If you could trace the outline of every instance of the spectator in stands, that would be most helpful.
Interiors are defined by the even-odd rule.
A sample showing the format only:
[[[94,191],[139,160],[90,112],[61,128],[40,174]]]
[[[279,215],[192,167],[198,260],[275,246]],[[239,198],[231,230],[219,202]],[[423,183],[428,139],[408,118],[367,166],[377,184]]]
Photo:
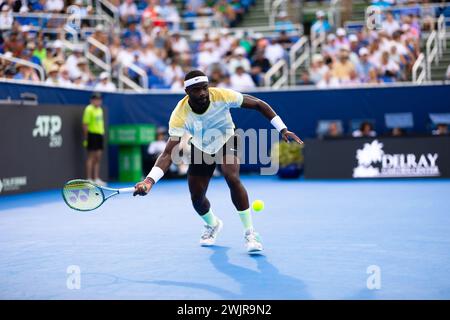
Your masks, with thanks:
[[[285,30],[284,30],[280,32],[280,34],[278,38],[278,42],[285,50],[289,50],[293,43],[291,39],[287,34]]]
[[[387,51],[384,51],[381,56],[381,60],[377,67],[378,70],[378,74],[380,78],[383,82],[392,82],[396,81],[398,77],[398,73],[400,69],[398,64],[392,60],[392,59]]]
[[[180,29],[180,16],[176,7],[172,2],[171,0],[164,0],[166,1],[161,1],[158,10],[158,14],[164,22],[165,21],[169,26],[170,30],[177,31]]]
[[[309,71],[310,78],[312,82],[316,84],[321,81],[324,76],[329,70],[328,66],[326,65],[325,65],[323,56],[319,54],[314,54],[312,58],[312,63],[310,68]]]
[[[291,22],[287,13],[288,12],[283,11],[278,14],[278,18],[276,22],[275,23],[275,27],[277,32],[285,31],[288,32],[295,30],[293,23]]]
[[[338,49],[336,43],[336,36],[332,33],[327,36],[327,37],[325,45],[323,45],[322,50],[322,54],[325,56],[334,57],[337,55],[338,51]]]
[[[218,0],[214,8],[217,13],[224,19],[226,25],[230,27],[235,27],[236,25],[236,14],[233,8],[227,0]]]
[[[247,91],[255,88],[255,84],[252,79],[250,75],[246,72],[243,66],[239,65],[236,69],[235,73],[231,75],[230,79],[231,85],[232,88],[239,91]]]
[[[259,85],[262,85],[262,81],[265,73],[269,70],[271,66],[269,60],[264,56],[264,52],[260,50],[261,51],[257,51],[255,55],[251,64],[251,69],[250,73],[254,82]]]
[[[356,66],[356,71],[360,81],[363,83],[368,83],[370,79],[370,71],[374,69],[374,65],[368,60],[369,54],[369,52],[367,48],[363,47],[364,48],[359,49],[359,56],[360,56],[358,64]]]
[[[449,135],[448,125],[443,123],[439,124],[437,124],[437,126],[436,130],[433,130],[432,133],[433,135],[440,136],[444,136]]]
[[[343,47],[350,47],[350,43],[347,37],[347,34],[344,28],[338,28],[336,31],[336,36],[335,45],[338,50]]]
[[[99,76],[99,82],[95,85],[94,89],[97,91],[114,91],[117,89],[116,88],[115,84],[110,81],[110,74],[107,72],[102,72]]]
[[[343,134],[341,130],[336,121],[331,121],[328,126],[327,131],[324,136],[326,138],[337,138],[342,137]]]
[[[6,53],[8,51],[12,52],[13,56],[16,57],[20,57],[22,53],[22,52],[25,48],[25,43],[22,38],[21,38],[17,32],[11,32],[9,38],[6,38],[4,44],[3,49]]]
[[[405,136],[406,134],[405,130],[401,128],[396,127],[391,130],[390,135],[393,137],[398,137]]]
[[[35,48],[34,47],[32,53],[33,57],[35,57],[39,60],[39,64],[42,64],[42,62],[45,58],[47,54],[46,53],[47,50],[44,44],[44,41],[38,39],[37,44]],[[31,42],[27,44],[33,44],[35,43]]]
[[[49,70],[48,72],[48,76],[45,82],[47,84],[53,85],[55,86],[59,84],[59,76],[58,74],[59,68],[57,65],[53,65]]]
[[[227,74],[225,74],[222,79],[218,84],[217,87],[222,88],[230,88],[232,87],[231,82],[230,76]]]
[[[237,67],[240,66],[244,69],[245,72],[250,72],[251,70],[251,66],[250,62],[246,57],[246,52],[244,48],[240,47],[238,47],[233,51],[233,55],[227,65],[228,73],[232,75],[236,70]]]
[[[180,79],[184,78],[184,73],[180,65],[178,65],[177,61],[174,59],[169,59],[168,64],[169,65],[165,68],[164,75],[164,81],[167,86],[171,86],[174,82],[176,79]]]
[[[1,7],[0,16],[0,31],[4,31],[9,30],[11,29],[14,21],[14,19],[12,15],[12,10],[9,5],[6,4]]]
[[[122,38],[124,42],[125,46],[129,46],[134,42],[141,43],[142,39],[141,31],[137,30],[137,25],[135,20],[130,19],[127,24],[127,27],[123,33]]]
[[[218,51],[214,50],[214,45],[212,44],[208,44],[208,45],[203,47],[203,48],[198,55],[197,62],[200,69],[205,71],[208,70],[209,66],[220,61],[221,58]]]
[[[61,86],[72,87],[73,84],[70,77],[68,69],[65,66],[60,68],[59,75],[58,84]]]
[[[83,56],[83,49],[80,47],[75,47],[72,53],[67,59],[65,65],[67,69],[69,72],[70,77],[73,77],[78,70],[78,62]]]
[[[327,20],[325,20],[325,12],[321,10],[320,10],[316,12],[316,18],[317,20],[312,24],[311,29],[311,33],[317,34],[324,33],[328,33],[331,29],[331,27]]]
[[[133,0],[126,0],[120,5],[119,9],[119,12],[120,18],[122,22],[124,24],[128,22],[130,18],[132,19],[136,19],[138,15],[138,10],[136,5]]]
[[[311,80],[310,75],[308,71],[304,71],[301,73],[301,77],[300,79],[297,83],[297,85],[314,85],[315,83]]]
[[[95,79],[95,77],[89,68],[88,61],[84,57],[80,59],[79,58],[77,65],[77,71],[74,76],[80,76],[83,84],[87,86],[93,86]]]
[[[362,122],[359,129],[354,131],[352,134],[353,137],[374,137],[376,136],[376,132],[373,129],[372,123],[365,121],[363,122]]]
[[[18,72],[13,78],[13,79],[18,80],[24,80],[38,82],[40,81],[40,79],[35,70],[32,68],[26,65],[19,65],[17,66]]]
[[[400,30],[400,25],[398,21],[394,19],[393,13],[389,11],[387,12],[386,13],[386,18],[382,23],[382,30],[386,32],[389,36],[392,36],[393,33],[399,30]]]
[[[430,1],[428,0],[423,0],[423,2],[421,7],[422,23],[424,32],[425,31],[433,31],[435,28],[435,20],[436,22],[434,8],[430,5]]]
[[[183,65],[190,65],[191,63],[191,51],[188,43],[186,39],[187,38],[181,37],[179,32],[174,32],[172,36],[169,41],[170,50],[174,53],[173,54],[177,56],[177,57]]]
[[[343,81],[348,80],[350,79],[350,75],[354,70],[355,72],[355,65],[350,61],[349,56],[350,51],[348,46],[342,46],[340,49],[338,59],[333,65],[332,71],[333,75],[338,81]]]
[[[49,12],[59,13],[63,13],[64,5],[64,1],[62,0],[46,0],[45,10]]]
[[[270,61],[271,65],[273,65],[281,59],[285,57],[286,53],[283,47],[279,44],[277,39],[272,39],[265,49],[265,54],[266,58]]]
[[[317,84],[317,88],[322,88],[320,89],[327,88],[335,88],[340,87],[340,85],[339,80],[335,77],[334,77],[332,72],[331,71],[326,72],[323,77]]]
[[[446,80],[450,80],[450,63],[448,67],[447,66],[446,76]]]

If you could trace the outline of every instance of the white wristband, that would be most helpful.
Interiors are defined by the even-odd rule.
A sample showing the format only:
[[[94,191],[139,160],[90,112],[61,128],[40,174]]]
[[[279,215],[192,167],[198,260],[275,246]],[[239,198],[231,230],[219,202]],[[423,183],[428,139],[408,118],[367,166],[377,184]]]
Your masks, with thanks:
[[[164,175],[164,171],[160,168],[156,166],[154,166],[151,170],[147,176],[147,178],[151,178],[156,184]]]
[[[277,115],[270,121],[273,126],[280,132],[284,129],[288,128],[287,127],[278,115]]]

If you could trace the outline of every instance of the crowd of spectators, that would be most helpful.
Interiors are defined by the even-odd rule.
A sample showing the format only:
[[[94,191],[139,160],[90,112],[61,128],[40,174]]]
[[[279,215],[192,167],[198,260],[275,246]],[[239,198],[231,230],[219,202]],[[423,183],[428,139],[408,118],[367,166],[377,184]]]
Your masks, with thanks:
[[[411,69],[420,52],[421,23],[418,16],[409,13],[395,15],[390,11],[384,11],[381,27],[370,30],[363,28],[350,33],[342,28],[337,28],[334,33],[324,17],[324,12],[320,11],[316,14],[317,20],[312,26],[312,31],[315,35],[326,33],[326,39],[318,52],[313,55],[310,67],[308,71],[309,79],[302,79],[301,84],[308,84],[313,83],[320,88],[337,87],[362,83],[369,83],[373,84],[402,81],[409,81],[411,77]]]
[[[170,0],[150,0],[146,2],[127,0],[114,3],[119,7],[121,26],[119,35],[103,24],[96,25],[89,36],[110,49],[112,73],[98,72],[86,57],[83,46],[67,49],[62,38],[51,38],[41,30],[32,30],[33,25],[23,24],[16,18],[11,20],[11,24],[2,29],[0,39],[0,52],[9,57],[20,58],[42,66],[45,72],[45,82],[55,85],[102,90],[115,90],[116,86],[110,79],[116,78],[119,65],[126,66],[135,65],[145,70],[149,81],[149,88],[182,89],[182,80],[186,72],[193,67],[201,69],[210,76],[213,85],[244,90],[250,89],[262,84],[262,75],[278,60],[286,57],[289,48],[293,41],[282,27],[290,28],[284,11],[280,15],[279,36],[271,39],[264,38],[262,34],[252,34],[248,33],[232,34],[228,27],[239,21],[254,1],[218,1],[186,0],[185,9],[181,15]],[[191,16],[206,16],[219,14],[226,17],[227,23],[215,33],[206,33],[201,41],[190,42],[181,35],[178,17],[183,16],[189,11]],[[78,0],[65,4],[60,0],[19,1],[5,0],[0,3],[1,12],[68,12],[68,5],[75,4],[84,8],[86,13],[93,10],[82,0]],[[39,74],[32,67],[11,62],[5,59],[0,59],[0,77],[19,80],[39,81]],[[130,78],[141,85],[142,77],[132,68],[124,68]],[[104,53],[94,46],[88,46],[89,52],[102,60]]]
[[[20,58],[42,66],[45,74],[44,82],[55,85],[102,90],[115,90],[116,86],[112,80],[117,78],[120,66],[124,66],[129,78],[142,85],[142,77],[130,66],[134,65],[146,71],[148,78],[148,87],[181,90],[185,73],[194,67],[207,73],[213,85],[241,90],[248,90],[263,85],[263,74],[280,59],[287,59],[290,46],[299,38],[288,31],[293,28],[286,12],[280,12],[277,21],[278,35],[268,38],[258,33],[232,33],[229,28],[237,24],[254,3],[254,0],[241,1],[229,0],[185,0],[181,9],[170,0],[124,1],[115,0],[109,1],[117,6],[120,17],[120,28],[116,29],[102,24],[93,25],[82,21],[82,26],[90,27],[92,32],[87,35],[109,48],[111,55],[111,73],[100,70],[87,59],[85,49],[102,60],[104,53],[94,46],[67,49],[61,36],[45,34],[43,30],[33,29],[35,20],[14,18],[12,12],[42,12],[67,13],[71,5],[77,5],[84,15],[93,13],[93,8],[84,0],[0,0],[0,52],[9,57]],[[344,28],[335,28],[329,24],[323,11],[317,11],[317,19],[311,29],[314,34],[326,32],[326,41],[312,57],[310,68],[303,73],[298,84],[311,84],[323,88],[358,84],[402,81],[410,79],[411,68],[420,52],[420,35],[423,27],[417,15],[411,13],[401,14],[386,12],[381,29],[369,31],[364,29],[348,34]],[[5,59],[0,59],[0,77],[19,80],[39,81],[40,74],[27,65],[16,64]],[[189,41],[182,34],[182,30],[200,27],[188,18],[204,17],[211,21],[220,22],[220,32],[206,32],[200,41]]]

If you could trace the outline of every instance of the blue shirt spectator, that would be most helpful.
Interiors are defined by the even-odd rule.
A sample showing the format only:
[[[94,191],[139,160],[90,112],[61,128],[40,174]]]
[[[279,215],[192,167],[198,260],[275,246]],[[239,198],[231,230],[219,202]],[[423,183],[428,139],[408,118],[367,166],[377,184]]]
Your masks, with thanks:
[[[318,34],[321,33],[328,33],[331,29],[331,27],[329,23],[325,19],[325,15],[324,11],[320,10],[316,12],[316,17],[317,19],[314,23],[311,28],[311,32]]]

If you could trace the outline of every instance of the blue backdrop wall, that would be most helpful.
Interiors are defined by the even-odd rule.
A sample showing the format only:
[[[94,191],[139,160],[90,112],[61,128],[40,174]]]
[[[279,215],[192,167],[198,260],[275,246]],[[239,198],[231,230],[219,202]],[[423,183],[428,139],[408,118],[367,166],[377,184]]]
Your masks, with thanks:
[[[394,112],[412,112],[414,117],[414,131],[419,132],[427,132],[428,114],[435,113],[450,112],[450,85],[425,85],[421,86],[389,87],[327,90],[265,91],[250,93],[269,103],[285,121],[289,128],[303,138],[315,136],[317,122],[322,119],[341,119],[347,125],[351,119],[374,119],[376,124],[376,130],[381,133],[387,130],[384,125],[384,114]],[[104,104],[108,111],[110,124],[141,123],[153,123],[159,126],[166,126],[171,113],[177,102],[184,95],[176,94],[136,94],[104,93]],[[20,95],[25,92],[37,94],[39,104],[86,105],[89,101],[90,91],[83,90],[65,89],[34,85],[27,85],[11,83],[0,83],[0,99],[20,99]],[[251,128],[270,128],[269,122],[254,111],[244,110],[232,110],[233,118],[237,127],[244,129]],[[115,148],[110,148],[110,176],[115,177],[117,173],[116,152]]]

